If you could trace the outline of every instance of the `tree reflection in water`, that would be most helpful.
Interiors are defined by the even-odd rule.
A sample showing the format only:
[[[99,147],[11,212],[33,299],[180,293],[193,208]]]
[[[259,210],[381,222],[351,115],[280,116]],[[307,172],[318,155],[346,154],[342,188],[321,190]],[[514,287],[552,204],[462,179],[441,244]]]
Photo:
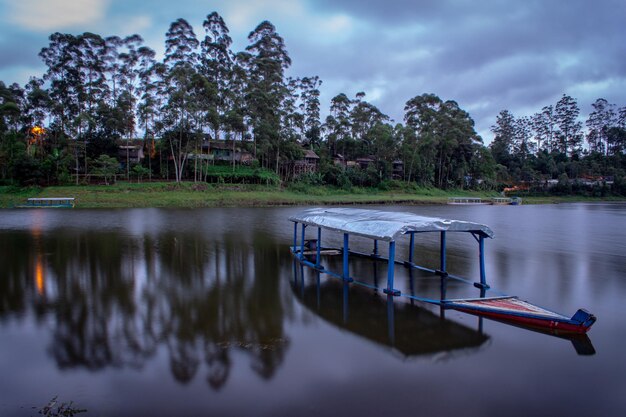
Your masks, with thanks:
[[[25,319],[32,307],[41,321],[52,318],[52,341],[48,349],[60,368],[83,367],[94,371],[109,367],[141,368],[163,346],[168,352],[172,376],[181,383],[190,383],[205,365],[207,383],[215,390],[226,384],[233,362],[233,350],[245,352],[250,359],[252,368],[261,378],[270,379],[281,364],[289,344],[284,334],[284,302],[280,293],[280,267],[289,256],[267,234],[253,233],[250,242],[242,242],[239,236],[229,235],[208,237],[201,233],[169,231],[154,235],[130,236],[120,232],[95,232],[57,230],[46,234],[15,232],[0,235],[0,246],[8,248],[0,257],[1,264],[7,265],[5,279],[0,281],[0,320]]]

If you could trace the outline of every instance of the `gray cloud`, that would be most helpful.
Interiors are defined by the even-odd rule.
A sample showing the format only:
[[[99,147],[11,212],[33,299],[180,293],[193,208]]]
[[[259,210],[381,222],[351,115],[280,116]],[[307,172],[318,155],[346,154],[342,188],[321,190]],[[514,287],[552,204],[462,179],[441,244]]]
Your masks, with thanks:
[[[317,67],[324,68],[333,85],[341,85],[341,80],[352,80],[343,85],[374,85],[382,77],[390,80],[387,89],[376,104],[400,121],[405,100],[417,94],[432,92],[445,99],[453,99],[470,110],[479,130],[486,136],[499,110],[506,108],[521,116],[538,111],[545,105],[554,104],[563,93],[579,93],[579,103],[583,110],[596,98],[608,94],[620,106],[626,105],[626,92],[617,92],[615,87],[626,84],[625,38],[626,32],[622,19],[626,16],[626,3],[619,1],[590,2],[582,0],[563,2],[539,1],[512,2],[504,1],[433,1],[389,0],[384,2],[342,1],[321,0],[315,2],[316,8],[327,13],[343,13],[360,18],[369,28],[332,52]],[[583,87],[591,84],[601,85],[596,90]]]
[[[3,69],[16,66],[33,66],[40,65],[41,61],[38,54],[43,46],[47,44],[47,35],[34,35],[22,32],[17,32],[5,37],[0,37],[0,69]]]
[[[566,2],[545,0],[508,1],[442,0],[301,0],[306,2],[301,16],[264,8],[263,15],[253,16],[257,23],[266,19],[273,22],[285,41],[293,62],[290,74],[297,76],[319,75],[322,80],[322,108],[327,111],[330,99],[341,91],[352,98],[357,91],[365,91],[368,99],[397,121],[402,121],[404,103],[415,95],[432,92],[444,99],[453,99],[470,112],[479,131],[489,140],[489,129],[499,111],[506,108],[518,116],[527,115],[557,101],[564,92],[575,96],[584,112],[597,97],[604,97],[620,106],[626,105],[626,30],[623,20],[626,15],[626,3],[622,0],[571,0]],[[139,31],[149,46],[159,51],[163,49],[164,35],[170,23],[179,17],[187,18],[200,38],[204,36],[200,22],[213,10],[223,13],[218,2],[173,4],[164,0],[155,0],[147,10],[142,2],[112,1],[107,19],[92,27],[82,29],[108,35],[112,34],[125,35],[132,17],[150,24]],[[14,67],[33,68],[41,65],[37,54],[47,43],[46,36],[27,35],[13,28],[13,34],[0,29],[0,75]],[[333,40],[318,24],[339,15],[346,15],[352,24]],[[231,31],[237,49],[245,48],[247,32]]]

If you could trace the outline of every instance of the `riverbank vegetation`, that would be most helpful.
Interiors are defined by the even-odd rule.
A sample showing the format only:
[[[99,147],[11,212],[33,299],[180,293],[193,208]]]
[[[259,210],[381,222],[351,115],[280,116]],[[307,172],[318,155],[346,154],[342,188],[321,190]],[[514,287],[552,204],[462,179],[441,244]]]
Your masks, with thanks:
[[[340,92],[332,98],[324,119],[319,98],[322,81],[317,75],[287,76],[291,61],[284,41],[270,21],[261,22],[248,36],[249,44],[241,51],[233,51],[229,29],[219,14],[213,11],[203,21],[204,37],[198,38],[189,22],[181,18],[172,23],[165,36],[165,53],[161,60],[139,35],[102,37],[88,32],[79,35],[54,33],[39,55],[48,68],[42,78],[33,77],[25,86],[0,84],[0,184],[11,187],[94,185],[65,191],[73,196],[87,189],[98,195],[109,195],[101,188],[119,181],[165,181],[197,183],[196,188],[228,193],[227,183],[239,190],[250,184],[269,187],[286,187],[278,201],[293,191],[339,195],[365,189],[374,196],[397,189],[400,182],[406,190],[444,190],[441,194],[465,192],[489,193],[506,191],[519,195],[626,196],[626,110],[598,98],[583,127],[577,100],[567,95],[532,116],[515,117],[504,109],[495,120],[493,141],[487,147],[474,128],[474,120],[455,101],[443,99],[434,94],[419,92],[405,103],[403,123],[397,123],[358,92],[353,99]]]
[[[303,205],[399,204],[410,205],[433,204],[445,204],[449,197],[463,195],[488,199],[499,194],[493,192],[460,190],[444,190],[406,185],[398,182],[389,183],[383,188],[374,188],[352,187],[348,189],[326,186],[306,186],[295,184],[283,189],[279,187],[254,184],[214,184],[187,182],[176,183],[172,182],[131,183],[121,182],[108,186],[91,185],[77,186],[24,187],[0,186],[0,208],[11,208],[24,204],[28,197],[60,197],[73,196],[76,200],[76,208],[139,208],[152,207],[185,208],[220,207],[257,207]],[[585,201],[599,201],[589,197],[569,196],[524,197],[524,204],[542,204]],[[602,200],[619,200],[619,197],[608,197]]]
[[[389,190],[356,187],[345,189],[323,186],[308,186],[296,185],[283,189],[279,187],[253,184],[212,184],[188,182],[174,183],[131,183],[119,182],[108,187],[96,186],[60,186],[19,188],[15,187],[0,187],[0,206],[5,208],[23,204],[29,197],[56,197],[70,195],[76,198],[76,207],[82,208],[166,207],[181,207],[186,208],[236,206],[261,206],[323,204],[390,204],[395,203],[418,204],[444,204],[451,193],[436,189],[420,189],[416,187],[410,190],[400,187]],[[486,197],[487,194],[473,192],[472,195]]]

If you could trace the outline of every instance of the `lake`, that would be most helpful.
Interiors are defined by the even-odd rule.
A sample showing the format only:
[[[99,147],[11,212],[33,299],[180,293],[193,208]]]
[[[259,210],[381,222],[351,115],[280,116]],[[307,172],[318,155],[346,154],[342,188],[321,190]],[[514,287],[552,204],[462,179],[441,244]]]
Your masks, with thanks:
[[[490,286],[569,316],[582,307],[599,317],[586,338],[564,339],[450,310],[445,311],[400,297],[390,303],[382,292],[343,283],[295,264],[289,252],[294,227],[286,218],[304,208],[69,210],[3,210],[0,214],[0,370],[0,416],[30,416],[56,396],[95,416],[334,416],[338,415],[617,416],[626,415],[626,361],[622,343],[626,340],[626,204],[563,204],[536,206],[410,206],[385,209],[485,223],[495,231],[495,238],[486,240],[486,272]],[[478,280],[478,246],[470,236],[448,236],[448,271]],[[396,288],[435,298],[441,290],[438,278],[396,267]],[[351,257],[351,274],[381,287],[385,285],[387,264]],[[416,262],[438,267],[438,235],[416,237]],[[446,288],[449,297],[477,289],[452,283]],[[341,246],[341,235],[325,234],[325,244]],[[350,249],[371,249],[366,239],[354,239]],[[406,257],[408,238],[398,242],[397,253]],[[340,259],[326,260],[340,271]]]

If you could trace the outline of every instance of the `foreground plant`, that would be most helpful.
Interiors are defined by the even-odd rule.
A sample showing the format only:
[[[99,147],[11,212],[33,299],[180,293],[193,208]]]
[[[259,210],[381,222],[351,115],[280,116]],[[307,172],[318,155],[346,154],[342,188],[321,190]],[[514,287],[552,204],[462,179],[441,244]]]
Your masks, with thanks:
[[[68,403],[63,402],[59,403],[57,400],[58,396],[56,396],[50,400],[49,403],[44,406],[38,410],[38,414],[40,414],[46,417],[71,417],[76,415],[87,411],[86,409],[74,408],[72,400]]]

